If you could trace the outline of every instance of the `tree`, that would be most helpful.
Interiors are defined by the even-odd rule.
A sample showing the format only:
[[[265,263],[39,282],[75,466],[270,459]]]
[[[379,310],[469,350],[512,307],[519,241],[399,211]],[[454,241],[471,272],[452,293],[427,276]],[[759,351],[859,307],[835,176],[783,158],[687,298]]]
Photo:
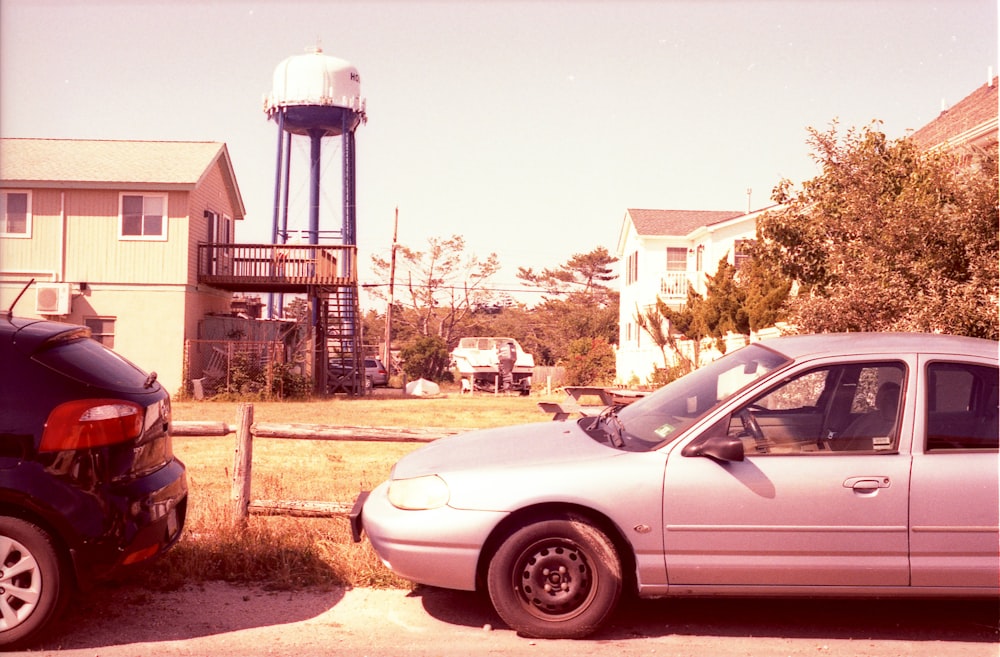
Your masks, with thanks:
[[[450,354],[447,343],[440,336],[423,336],[415,340],[401,350],[401,357],[403,370],[409,378],[415,380],[421,378],[433,381],[440,381],[445,378],[450,358]]]
[[[454,235],[448,239],[428,238],[429,248],[425,251],[419,251],[403,246],[398,246],[399,268],[397,275],[403,292],[397,300],[401,312],[392,316],[401,324],[408,325],[417,336],[439,336],[449,345],[455,342],[463,324],[477,307],[489,305],[493,295],[487,286],[488,281],[501,268],[495,252],[483,259],[465,253],[464,237]],[[373,256],[373,266],[376,276],[385,281],[389,278],[390,262],[379,256]],[[372,295],[385,299],[387,295],[379,289],[372,289]]]
[[[553,364],[565,361],[569,356],[569,344],[579,338],[600,338],[611,344],[617,344],[619,295],[607,285],[616,278],[613,266],[617,259],[611,256],[605,247],[600,246],[585,254],[575,254],[566,262],[553,269],[546,268],[539,273],[530,268],[519,268],[517,277],[530,286],[544,290],[547,294],[531,312],[531,334],[540,347],[535,354],[538,364]]]
[[[596,385],[609,384],[615,377],[615,354],[613,348],[604,337],[590,338],[583,337],[572,341],[568,346],[568,352],[565,360],[566,378],[566,385]]]
[[[599,246],[590,252],[583,254],[575,254],[565,263],[554,269],[544,269],[538,274],[531,268],[519,268],[517,277],[532,286],[545,289],[555,294],[564,294],[570,292],[578,292],[584,294],[590,294],[610,289],[606,284],[617,278],[613,266],[617,259],[611,256],[605,247]]]
[[[986,151],[923,151],[909,139],[888,140],[875,123],[861,130],[850,129],[842,138],[835,123],[826,133],[810,129],[810,144],[823,173],[796,189],[786,180],[775,189],[774,200],[783,206],[762,216],[757,224],[762,259],[773,262],[780,273],[799,284],[799,291],[790,304],[790,321],[806,332],[873,330],[936,331],[997,339],[998,260],[997,144]]]

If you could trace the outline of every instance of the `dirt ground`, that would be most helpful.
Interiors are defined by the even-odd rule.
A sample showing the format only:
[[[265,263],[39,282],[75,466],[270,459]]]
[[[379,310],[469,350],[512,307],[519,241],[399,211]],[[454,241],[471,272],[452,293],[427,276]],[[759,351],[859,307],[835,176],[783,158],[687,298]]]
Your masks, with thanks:
[[[625,601],[609,626],[583,641],[538,641],[520,637],[501,623],[485,600],[474,594],[419,587],[416,591],[356,589],[352,590],[274,592],[215,582],[165,594],[129,587],[103,588],[76,598],[45,640],[31,651],[16,654],[62,657],[133,657],[156,656],[251,657],[259,655],[302,657],[333,655],[345,657],[511,655],[585,657],[595,655],[637,656],[648,655],[734,657],[755,656],[840,655],[882,657],[997,657],[1000,608],[997,601],[693,600]]]

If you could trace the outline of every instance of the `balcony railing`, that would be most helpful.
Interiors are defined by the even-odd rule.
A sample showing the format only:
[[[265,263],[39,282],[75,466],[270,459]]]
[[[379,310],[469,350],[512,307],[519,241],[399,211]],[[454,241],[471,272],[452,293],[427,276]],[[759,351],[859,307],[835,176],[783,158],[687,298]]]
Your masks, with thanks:
[[[660,296],[665,299],[686,299],[689,283],[693,284],[694,272],[680,271],[668,271],[661,274],[660,289]]]
[[[336,287],[357,285],[356,246],[338,245],[319,245],[211,243],[198,245],[198,283],[234,291],[265,291],[304,292],[311,287]]]

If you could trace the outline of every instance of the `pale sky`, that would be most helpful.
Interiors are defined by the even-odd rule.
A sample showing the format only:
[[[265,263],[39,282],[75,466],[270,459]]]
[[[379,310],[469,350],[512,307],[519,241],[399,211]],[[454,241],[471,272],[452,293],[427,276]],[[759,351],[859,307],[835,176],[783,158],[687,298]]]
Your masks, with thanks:
[[[891,138],[919,128],[981,85],[997,70],[997,2],[992,0],[613,1],[376,1],[0,0],[0,135],[8,137],[218,141],[227,143],[248,214],[236,231],[240,242],[270,242],[278,128],[261,111],[278,63],[316,47],[357,67],[369,121],[357,129],[357,228],[362,283],[374,282],[369,255],[390,252],[394,208],[399,207],[399,242],[421,250],[429,237],[465,236],[469,250],[482,258],[495,251],[504,267],[494,284],[515,287],[517,267],[550,268],[602,245],[613,253],[626,208],[736,210],[757,209],[770,204],[770,191],[784,177],[799,183],[817,174],[806,143],[808,127],[861,127],[878,118]],[[340,141],[325,141],[321,230],[340,228]],[[308,176],[292,170],[292,205],[308,201]],[[305,210],[290,217],[291,228],[307,228]],[[305,139],[296,141],[296,153],[308,152]]]

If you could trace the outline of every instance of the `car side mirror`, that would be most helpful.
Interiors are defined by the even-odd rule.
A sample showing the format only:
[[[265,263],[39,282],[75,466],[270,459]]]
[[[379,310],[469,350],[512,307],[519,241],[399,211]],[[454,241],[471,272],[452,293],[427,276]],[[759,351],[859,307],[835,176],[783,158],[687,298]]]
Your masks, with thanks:
[[[723,436],[713,436],[702,441],[689,444],[682,450],[682,456],[700,457],[704,456],[719,462],[742,462],[745,458],[745,449],[742,441],[739,437]]]

